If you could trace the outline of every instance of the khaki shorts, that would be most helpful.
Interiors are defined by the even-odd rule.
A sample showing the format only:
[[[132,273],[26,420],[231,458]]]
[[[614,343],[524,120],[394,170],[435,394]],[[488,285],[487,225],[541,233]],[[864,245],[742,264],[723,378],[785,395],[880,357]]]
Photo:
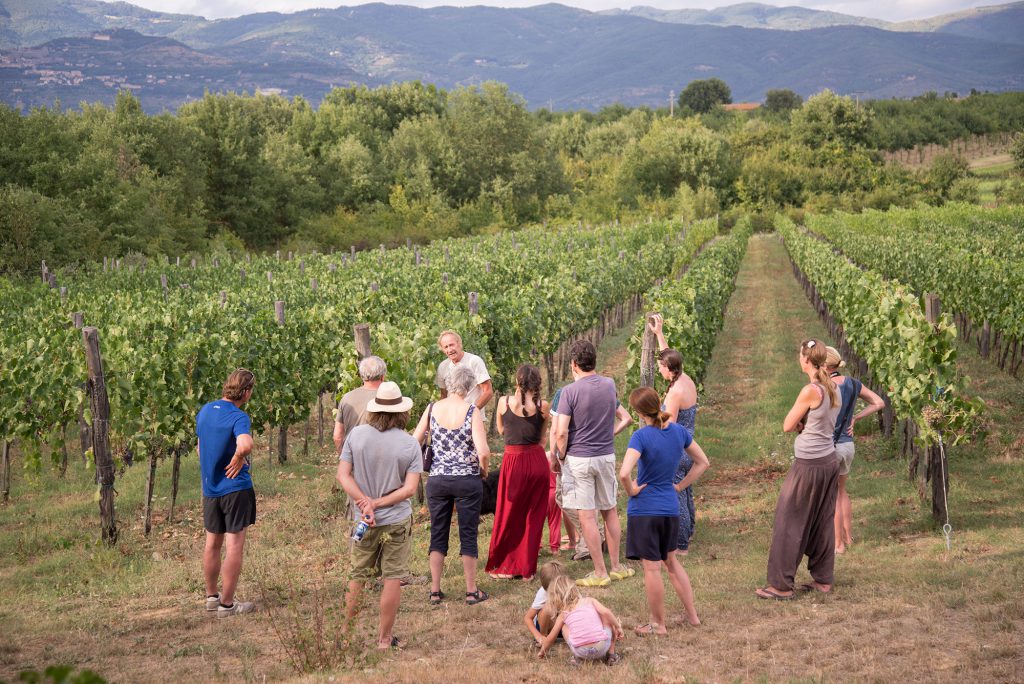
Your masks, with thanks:
[[[608,454],[594,457],[576,457],[569,454],[562,465],[571,473],[571,479],[563,475],[563,507],[579,510],[609,510],[616,507],[617,482],[615,454]]]
[[[853,442],[840,442],[835,445],[836,453],[840,463],[839,475],[848,475],[850,472],[855,450]]]
[[[361,541],[352,543],[351,564],[349,575],[350,580],[366,580],[381,577],[385,579],[398,579],[407,575],[412,546],[412,515],[400,523],[373,526],[367,530]]]

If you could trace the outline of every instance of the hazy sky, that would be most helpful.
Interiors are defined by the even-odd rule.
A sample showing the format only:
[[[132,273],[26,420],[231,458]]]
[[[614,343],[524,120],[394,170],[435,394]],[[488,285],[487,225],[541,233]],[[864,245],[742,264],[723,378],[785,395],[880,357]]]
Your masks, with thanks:
[[[978,6],[1002,4],[996,0],[978,1],[962,0],[759,0],[765,4],[780,6],[799,6],[895,21],[925,18]],[[355,6],[364,2],[350,0],[346,2],[318,0],[127,0],[133,4],[155,10],[201,15],[211,19],[265,11],[291,12],[317,7]],[[644,5],[665,9],[699,8],[708,9],[736,4],[741,0],[634,0],[627,2],[612,0],[561,0],[562,4],[593,10]],[[487,5],[506,7],[524,7],[543,3],[537,0],[457,0],[453,2],[434,0],[408,0],[389,4],[401,4],[421,7]]]

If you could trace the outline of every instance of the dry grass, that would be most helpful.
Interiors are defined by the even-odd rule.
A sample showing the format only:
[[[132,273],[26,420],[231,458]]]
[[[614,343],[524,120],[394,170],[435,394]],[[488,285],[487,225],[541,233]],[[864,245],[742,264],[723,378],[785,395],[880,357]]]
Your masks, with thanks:
[[[951,457],[953,546],[949,553],[916,495],[892,444],[872,433],[861,437],[850,487],[854,501],[855,545],[838,560],[836,594],[778,603],[755,600],[753,589],[763,581],[775,496],[793,447],[780,432],[781,420],[802,383],[794,355],[801,337],[824,333],[790,275],[781,246],[770,236],[754,237],[710,370],[698,420],[698,437],[714,466],[697,488],[698,522],[693,549],[685,561],[696,591],[702,627],[670,626],[670,635],[655,640],[626,636],[621,666],[571,671],[562,648],[546,661],[538,660],[520,620],[537,584],[480,580],[493,599],[475,608],[461,604],[462,580],[451,561],[442,587],[451,598],[440,609],[427,606],[424,586],[405,588],[396,632],[408,641],[404,651],[382,657],[369,651],[322,675],[297,677],[270,623],[286,612],[294,586],[311,603],[311,587],[321,586],[324,606],[340,604],[347,547],[340,501],[331,491],[333,460],[328,450],[282,468],[256,467],[260,520],[250,538],[240,595],[257,599],[262,585],[271,602],[250,619],[215,620],[202,611],[199,559],[202,543],[195,459],[182,464],[186,499],[174,524],[159,517],[151,539],[141,537],[141,497],[145,474],[135,467],[118,484],[123,539],[115,550],[94,545],[96,512],[86,474],[76,469],[61,483],[50,473],[35,483],[16,478],[13,504],[0,511],[0,619],[6,639],[0,640],[0,679],[14,677],[19,669],[61,662],[91,668],[116,681],[283,680],[557,682],[582,676],[594,682],[643,681],[1020,681],[1024,676],[1024,603],[1019,592],[1024,580],[1024,515],[1019,478],[1024,419],[1024,386],[963,349],[964,364],[981,395],[991,400],[993,428],[984,443],[958,452]],[[647,621],[642,580],[637,577],[594,592],[630,626]],[[600,353],[609,374],[621,376],[624,333],[607,340]],[[413,572],[426,575],[427,521],[417,522]],[[372,604],[355,630],[357,646],[371,647],[377,614]],[[484,549],[492,524],[487,517],[480,530]],[[674,597],[669,597],[669,612],[680,610]],[[589,568],[569,563],[576,576]]]

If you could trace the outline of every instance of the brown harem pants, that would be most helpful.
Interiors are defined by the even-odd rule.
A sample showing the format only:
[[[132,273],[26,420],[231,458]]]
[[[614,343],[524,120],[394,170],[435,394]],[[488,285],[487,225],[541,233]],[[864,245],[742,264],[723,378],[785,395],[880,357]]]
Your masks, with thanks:
[[[834,517],[838,490],[839,460],[833,455],[816,459],[795,459],[783,483],[776,509],[773,534],[767,567],[767,580],[769,585],[781,590],[793,590],[796,571],[804,555],[808,555],[808,570],[815,581],[822,584],[833,584],[835,536]]]

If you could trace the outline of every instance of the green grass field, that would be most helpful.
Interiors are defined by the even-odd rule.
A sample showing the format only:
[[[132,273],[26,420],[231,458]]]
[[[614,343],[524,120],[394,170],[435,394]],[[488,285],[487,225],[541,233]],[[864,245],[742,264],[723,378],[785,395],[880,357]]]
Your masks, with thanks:
[[[757,235],[751,242],[701,396],[696,435],[713,465],[696,487],[698,519],[691,553],[683,560],[694,586],[701,627],[682,627],[679,602],[669,594],[670,635],[653,639],[634,636],[629,628],[648,621],[641,576],[592,591],[628,626],[619,667],[571,670],[563,646],[541,661],[520,621],[537,587],[536,582],[479,580],[492,599],[474,608],[461,604],[463,582],[456,558],[449,558],[443,588],[450,598],[439,609],[428,606],[426,585],[404,588],[396,630],[408,645],[384,658],[371,651],[376,632],[376,608],[371,602],[349,640],[338,640],[348,543],[340,496],[332,491],[335,461],[330,447],[301,455],[301,429],[292,435],[292,463],[268,465],[265,444],[259,439],[252,474],[259,497],[259,522],[250,534],[239,596],[259,602],[257,614],[217,621],[203,611],[200,560],[203,539],[195,455],[183,461],[181,497],[173,523],[166,520],[170,465],[161,463],[156,524],[148,540],[141,531],[145,467],[130,468],[116,483],[121,538],[115,548],[101,547],[91,474],[75,463],[62,481],[53,471],[28,479],[17,462],[11,501],[0,513],[0,680],[15,678],[21,669],[64,663],[91,669],[114,681],[427,681],[560,682],[575,676],[594,681],[1020,681],[1024,676],[1024,509],[1019,477],[1024,460],[1024,386],[961,345],[962,367],[987,405],[987,436],[950,454],[952,547],[949,551],[907,475],[897,441],[882,439],[873,420],[858,426],[857,454],[849,486],[854,506],[854,546],[837,560],[835,593],[779,603],[756,600],[753,590],[763,582],[775,500],[792,452],[792,437],[781,434],[781,422],[805,380],[795,359],[800,339],[825,333],[792,276],[783,247],[775,235]],[[602,371],[623,381],[628,329],[605,340],[598,355]],[[420,511],[415,530],[414,574],[425,575],[429,522]],[[320,674],[300,676],[289,657],[329,664]],[[492,521],[481,524],[481,572]],[[568,563],[574,577],[589,571],[589,563]]]

